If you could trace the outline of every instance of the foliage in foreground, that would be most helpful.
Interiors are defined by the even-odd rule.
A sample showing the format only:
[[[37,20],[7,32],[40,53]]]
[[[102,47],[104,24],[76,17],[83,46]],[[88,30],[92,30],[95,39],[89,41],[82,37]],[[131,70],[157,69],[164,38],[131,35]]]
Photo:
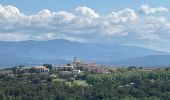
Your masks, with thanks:
[[[170,71],[160,70],[159,71],[149,72],[140,72],[138,71],[122,73],[108,74],[89,74],[85,75],[85,81],[90,85],[86,86],[78,85],[74,84],[70,86],[64,81],[52,81],[42,82],[43,78],[41,77],[36,77],[36,80],[31,78],[35,78],[32,76],[26,76],[20,75],[12,77],[5,75],[0,75],[0,100],[170,100]],[[28,80],[32,80],[31,82]]]

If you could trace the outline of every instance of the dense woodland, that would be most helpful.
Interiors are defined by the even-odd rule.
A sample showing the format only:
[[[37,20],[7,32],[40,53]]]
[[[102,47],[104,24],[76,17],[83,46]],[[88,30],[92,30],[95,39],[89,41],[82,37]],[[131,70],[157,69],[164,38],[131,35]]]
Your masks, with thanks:
[[[14,76],[7,75],[3,74],[0,75],[0,100],[170,100],[170,70],[168,67],[167,69],[163,69],[157,70],[150,72],[143,72],[136,70],[134,70],[122,72],[111,74],[94,74],[86,73],[86,74],[82,76],[78,76],[75,78],[69,76],[61,77],[66,79],[66,81],[54,81],[54,79],[47,76],[48,75],[32,74],[28,75],[18,74],[14,74]],[[89,85],[79,85],[72,82],[75,80],[83,80]],[[70,86],[67,82],[71,82]]]

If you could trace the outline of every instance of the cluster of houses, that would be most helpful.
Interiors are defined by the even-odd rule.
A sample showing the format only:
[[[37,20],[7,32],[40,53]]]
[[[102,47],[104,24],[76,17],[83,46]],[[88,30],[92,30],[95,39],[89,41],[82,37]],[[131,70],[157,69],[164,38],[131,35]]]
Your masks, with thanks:
[[[78,57],[74,57],[72,64],[63,65],[59,65],[55,67],[53,67],[54,70],[59,71],[60,71],[61,74],[77,74],[75,75],[79,74],[83,74],[84,72],[99,73],[104,73],[102,74],[106,73],[110,73],[111,72],[107,69],[103,67],[98,65],[94,62],[89,63],[88,61],[88,63],[84,62],[81,61],[76,58]]]
[[[17,73],[47,73],[48,75],[49,71],[49,67],[48,69],[46,66],[37,66],[33,67],[17,67],[16,72]]]
[[[104,74],[113,73],[119,70],[116,69],[118,68],[110,67],[110,68],[98,65],[94,62],[89,63],[88,61],[88,63],[78,60],[75,56],[71,64],[56,65],[55,67],[55,64],[52,68],[53,71],[56,71],[60,73],[58,74],[65,75],[70,75],[68,74],[77,75],[81,75],[85,73],[86,72],[97,74]],[[49,74],[50,71],[50,69],[46,66],[36,66],[32,67],[17,67],[16,69],[16,73],[26,74],[37,73]],[[10,70],[0,70],[0,74],[6,73],[10,74],[13,72]],[[147,69],[143,68],[144,69],[140,69],[140,71],[151,71],[155,69],[151,68],[151,69],[146,68]],[[50,73],[52,75],[55,73]]]
[[[94,62],[89,63],[88,61],[88,63],[78,60],[77,57],[74,57],[74,58],[71,64],[55,65],[53,65],[52,70],[55,71],[59,72],[59,74],[66,75],[66,74],[81,75],[85,73],[85,72],[96,73],[101,73],[103,74],[112,72],[110,70],[104,67],[98,65]],[[16,73],[25,74],[38,73],[49,74],[50,70],[47,66],[42,66],[26,67],[21,66],[16,68]],[[4,72],[2,73],[10,73],[8,72],[2,71]]]

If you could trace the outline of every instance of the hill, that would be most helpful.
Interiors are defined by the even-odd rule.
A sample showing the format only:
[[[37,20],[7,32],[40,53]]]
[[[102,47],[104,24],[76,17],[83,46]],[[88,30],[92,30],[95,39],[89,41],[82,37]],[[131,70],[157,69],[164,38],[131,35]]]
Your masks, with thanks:
[[[90,43],[84,43],[72,42],[67,40],[57,39],[58,40],[40,41],[31,41],[11,42],[7,42],[1,41],[0,44],[1,49],[0,50],[0,66],[12,66],[21,64],[32,65],[47,63],[57,64],[60,63],[67,63],[71,61],[74,56],[76,56],[82,60],[87,61],[95,61],[100,64],[112,64],[123,61],[130,59],[128,60],[138,57],[142,57],[152,55],[167,55],[168,53],[158,51],[145,48],[141,47],[129,46],[110,44],[106,44]]]
[[[126,60],[122,61],[117,63],[117,65],[123,65],[130,66],[128,65],[134,66],[132,65],[139,66],[155,66],[153,67],[158,66],[158,67],[165,66],[170,66],[170,55],[148,55],[150,56],[138,57],[133,58]]]

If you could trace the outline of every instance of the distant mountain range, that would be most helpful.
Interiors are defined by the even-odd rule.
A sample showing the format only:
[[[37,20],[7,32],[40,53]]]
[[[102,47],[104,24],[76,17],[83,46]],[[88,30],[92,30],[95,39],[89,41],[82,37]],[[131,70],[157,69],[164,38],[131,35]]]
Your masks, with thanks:
[[[128,65],[134,66],[132,65],[137,66],[148,66],[159,67],[170,66],[170,55],[148,55],[150,56],[138,57],[137,57],[126,60],[119,62],[117,62],[117,65],[123,65],[130,66]]]
[[[44,63],[59,64],[66,63],[70,63],[73,57],[76,56],[81,60],[85,61],[89,61],[96,62],[100,64],[113,65],[142,65],[146,66],[155,65],[170,65],[170,57],[169,53],[153,50],[141,47],[130,46],[118,45],[108,44],[88,43],[82,43],[67,41],[69,40],[55,39],[57,40],[41,41],[31,41],[11,42],[7,42],[1,41],[0,44],[0,65],[1,67],[6,66],[4,67],[19,65],[21,64],[30,66],[35,65],[39,65]]]

